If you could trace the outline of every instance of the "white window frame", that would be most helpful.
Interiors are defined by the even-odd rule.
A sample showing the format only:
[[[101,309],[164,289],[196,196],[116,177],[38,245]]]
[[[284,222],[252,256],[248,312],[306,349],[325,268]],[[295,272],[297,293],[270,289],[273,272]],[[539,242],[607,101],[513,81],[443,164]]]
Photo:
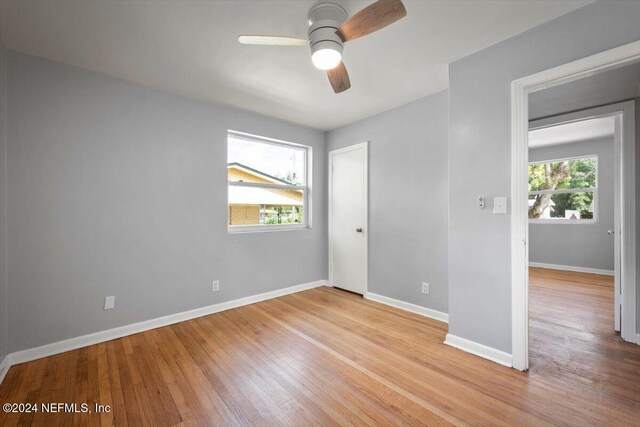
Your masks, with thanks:
[[[303,170],[304,185],[293,185],[229,181],[227,176],[226,206],[227,208],[227,226],[229,234],[243,233],[266,232],[300,230],[311,229],[311,213],[312,209],[311,204],[311,183],[312,147],[304,145],[276,139],[232,130],[227,130],[227,151],[228,153],[229,136],[254,142],[289,148],[301,149],[305,151],[304,160],[304,172]],[[303,190],[303,222],[295,224],[274,224],[252,225],[230,225],[228,194],[228,190],[229,186],[233,186],[287,190]]]
[[[599,157],[596,153],[591,155],[579,155],[562,158],[529,162],[527,165],[551,163],[589,158],[596,158],[596,183],[595,187],[572,189],[549,190],[531,191],[528,192],[528,196],[543,194],[563,194],[583,192],[593,192],[594,195],[593,200],[593,219],[528,219],[530,224],[554,224],[558,225],[573,224],[580,224],[584,225],[591,224],[597,224],[599,219],[599,201],[598,196],[599,174]]]

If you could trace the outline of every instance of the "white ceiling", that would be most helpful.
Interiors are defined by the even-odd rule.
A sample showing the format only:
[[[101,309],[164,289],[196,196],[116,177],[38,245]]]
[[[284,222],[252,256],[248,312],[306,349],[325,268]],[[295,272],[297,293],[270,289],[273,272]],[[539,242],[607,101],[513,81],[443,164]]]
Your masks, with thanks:
[[[312,66],[307,48],[241,46],[236,40],[239,33],[259,33],[293,35],[306,35],[306,13],[317,0],[153,1],[96,1],[40,0],[33,1],[1,0],[0,5],[0,41],[8,48],[78,66],[169,91],[255,111],[324,130],[334,128],[389,109],[447,88],[449,63],[585,5],[592,1],[572,0],[539,1],[467,0],[427,1],[405,0],[408,17],[370,36],[347,43],[343,59],[351,76],[352,88],[343,94],[334,95],[324,73]],[[335,0],[346,8],[350,16],[373,1]]]
[[[529,131],[528,144],[529,148],[538,148],[546,146],[556,145],[608,137],[613,137],[615,130],[615,121],[614,117],[603,117],[549,127]]]

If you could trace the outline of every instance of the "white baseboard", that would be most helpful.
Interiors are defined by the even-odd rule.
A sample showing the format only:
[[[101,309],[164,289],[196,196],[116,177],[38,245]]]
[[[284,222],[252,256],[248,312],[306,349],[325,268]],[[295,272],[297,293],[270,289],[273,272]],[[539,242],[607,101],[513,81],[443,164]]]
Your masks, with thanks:
[[[448,314],[421,306],[384,296],[368,292],[366,292],[364,297],[371,300],[400,309],[427,317],[443,322],[448,323]]]
[[[637,334],[636,335],[636,344],[640,345],[640,333],[639,333]]]
[[[0,384],[1,384],[5,377],[10,367],[11,368],[9,355],[8,355],[4,357],[4,358],[0,363]]]
[[[512,367],[512,355],[502,351],[453,335],[447,333],[444,344],[464,351],[489,360],[504,366]]]
[[[529,262],[529,267],[533,267],[550,269],[568,271],[588,273],[603,275],[607,275],[612,276],[616,273],[612,270],[599,269],[573,266],[560,265],[544,263],[533,262]]]
[[[0,366],[0,383],[10,366],[30,361],[103,342],[161,327],[255,303],[306,290],[327,285],[326,279],[313,282],[289,287],[220,303],[183,312],[169,315],[111,329],[69,339],[33,348],[12,353],[7,355]]]

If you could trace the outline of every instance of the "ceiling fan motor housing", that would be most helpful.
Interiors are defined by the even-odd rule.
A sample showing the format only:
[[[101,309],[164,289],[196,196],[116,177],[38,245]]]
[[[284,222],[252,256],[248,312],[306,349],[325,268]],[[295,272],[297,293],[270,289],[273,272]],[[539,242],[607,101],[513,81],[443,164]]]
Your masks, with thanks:
[[[309,25],[308,34],[309,41],[312,54],[321,49],[330,49],[335,50],[342,54],[343,50],[343,42],[336,32],[340,26],[347,18],[347,13],[341,6],[334,3],[324,2],[313,7],[308,14],[308,21]]]

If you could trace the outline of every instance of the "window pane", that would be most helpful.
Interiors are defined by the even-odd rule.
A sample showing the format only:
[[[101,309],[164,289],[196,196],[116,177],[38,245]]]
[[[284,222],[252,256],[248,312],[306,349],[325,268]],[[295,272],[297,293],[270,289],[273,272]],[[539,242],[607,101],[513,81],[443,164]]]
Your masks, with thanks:
[[[228,180],[233,181],[305,185],[305,162],[306,150],[302,148],[268,143],[250,140],[229,135],[228,140]]]
[[[267,189],[263,188],[228,185],[229,225],[265,225],[288,224],[304,224],[304,211],[303,207],[304,197],[304,191],[295,189]]]
[[[589,220],[594,219],[594,192],[576,192],[572,193],[546,194],[531,195],[529,198],[529,219],[541,219],[562,220],[566,219],[577,220]]]
[[[585,157],[587,158],[570,159],[562,161],[543,163],[535,163],[529,164],[529,191],[571,189],[596,188],[597,166],[597,157]]]

